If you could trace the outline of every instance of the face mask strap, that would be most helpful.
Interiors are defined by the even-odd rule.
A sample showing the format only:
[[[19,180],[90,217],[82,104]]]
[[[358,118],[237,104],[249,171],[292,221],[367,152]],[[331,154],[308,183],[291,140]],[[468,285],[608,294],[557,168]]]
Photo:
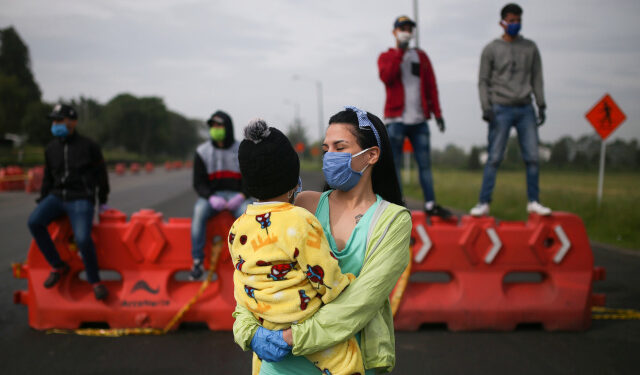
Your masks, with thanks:
[[[295,194],[297,194],[301,192],[302,190],[302,181],[300,177],[298,177],[298,187],[295,192]]]
[[[373,132],[376,139],[377,144],[380,150],[381,155],[381,142],[380,137],[376,128],[371,122],[368,117],[366,112],[354,106],[346,106],[345,109],[349,109],[353,111],[357,114],[359,126],[361,128],[365,128],[369,127]]]
[[[293,200],[302,190],[302,181],[300,177],[298,177],[297,189],[290,191],[287,195],[287,197],[290,201],[293,197]]]
[[[365,149],[361,151],[356,154],[352,155],[351,159],[355,158],[356,157],[361,155],[371,149],[371,147],[366,149]],[[362,174],[370,165],[368,163],[363,169],[358,172],[358,173]]]

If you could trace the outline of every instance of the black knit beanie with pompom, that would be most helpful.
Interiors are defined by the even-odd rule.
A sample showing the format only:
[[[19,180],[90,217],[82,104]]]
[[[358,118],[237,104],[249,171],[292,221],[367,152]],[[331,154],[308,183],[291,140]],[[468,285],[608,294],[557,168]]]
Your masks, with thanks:
[[[238,157],[243,184],[247,192],[252,196],[261,200],[265,200],[277,197],[290,191],[297,185],[300,168],[300,162],[297,154],[287,137],[278,129],[268,126],[263,119],[254,119],[245,127],[244,132],[245,139],[240,144]]]

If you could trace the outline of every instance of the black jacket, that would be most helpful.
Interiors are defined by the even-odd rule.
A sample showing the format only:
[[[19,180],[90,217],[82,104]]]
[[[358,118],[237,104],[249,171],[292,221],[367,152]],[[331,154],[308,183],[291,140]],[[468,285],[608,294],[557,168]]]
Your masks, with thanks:
[[[95,203],[96,187],[98,190],[98,200],[100,204],[106,203],[109,192],[108,176],[106,166],[99,146],[92,140],[79,134],[75,131],[64,139],[57,138],[50,142],[45,151],[45,167],[40,200],[49,194],[53,194],[65,200],[88,199]]]

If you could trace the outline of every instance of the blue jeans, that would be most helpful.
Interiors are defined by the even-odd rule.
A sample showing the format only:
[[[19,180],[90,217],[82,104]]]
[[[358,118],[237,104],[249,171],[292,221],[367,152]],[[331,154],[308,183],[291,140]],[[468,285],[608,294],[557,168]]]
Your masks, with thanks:
[[[388,124],[387,128],[394,161],[401,189],[402,187],[401,171],[402,163],[404,138],[408,137],[414,150],[414,154],[419,170],[419,179],[423,193],[426,202],[435,201],[435,195],[433,187],[433,179],[431,171],[430,154],[430,132],[426,121],[422,123],[408,125],[401,122],[396,122]]]
[[[522,157],[526,166],[527,196],[529,201],[539,201],[539,189],[538,182],[539,178],[538,147],[538,133],[535,113],[532,105],[510,106],[493,104],[494,119],[489,123],[488,144],[488,159],[484,169],[483,180],[479,199],[480,203],[490,203],[494,187],[498,168],[503,158],[509,135],[512,126],[516,128]]]
[[[192,253],[193,260],[194,259],[204,260],[204,249],[206,238],[206,226],[208,220],[219,213],[219,211],[214,210],[206,199],[199,197],[195,203],[191,227]],[[247,199],[232,213],[236,219],[246,211],[247,206],[251,203],[252,199]],[[218,191],[214,194],[228,200],[239,192],[236,191]]]
[[[91,237],[94,211],[94,203],[84,199],[65,201],[51,193],[42,200],[31,214],[28,220],[28,226],[36,243],[49,264],[55,268],[61,267],[63,263],[48,232],[47,227],[52,221],[66,214],[70,220],[76,245],[80,251],[89,283],[95,283],[100,281],[95,247]]]

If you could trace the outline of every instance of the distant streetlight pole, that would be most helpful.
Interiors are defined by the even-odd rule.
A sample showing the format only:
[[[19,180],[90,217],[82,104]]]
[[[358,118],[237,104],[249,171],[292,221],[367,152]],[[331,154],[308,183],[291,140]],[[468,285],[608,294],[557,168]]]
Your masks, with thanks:
[[[324,128],[323,105],[323,86],[321,80],[317,80],[307,79],[310,81],[315,82],[316,88],[317,101],[318,111],[318,129],[319,143],[321,144],[323,140],[324,136]],[[296,74],[291,77],[295,81],[302,80],[302,77]]]
[[[420,43],[419,42],[419,33],[418,6],[418,0],[413,0],[413,5],[414,19],[416,24],[415,29],[415,48],[419,48]]]
[[[319,127],[318,125],[319,135],[319,142],[321,145],[324,137],[324,128],[323,105],[323,89],[322,82],[318,80],[316,83],[317,94],[318,112],[318,119]]]
[[[297,125],[301,122],[300,117],[300,106],[298,102],[287,99],[285,99],[283,104],[292,105],[294,109],[294,114],[292,127]]]

